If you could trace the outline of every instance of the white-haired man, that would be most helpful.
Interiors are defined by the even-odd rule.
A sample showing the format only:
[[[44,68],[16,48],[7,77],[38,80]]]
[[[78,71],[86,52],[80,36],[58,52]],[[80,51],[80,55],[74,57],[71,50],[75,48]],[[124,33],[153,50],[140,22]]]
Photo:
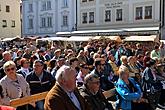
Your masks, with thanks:
[[[56,83],[54,87],[50,90],[46,97],[44,107],[45,110],[90,110],[90,108],[88,108],[88,104],[85,103],[85,101],[79,93],[77,89],[76,88],[76,73],[74,69],[69,66],[63,65],[63,66],[59,68],[55,77],[56,79]]]

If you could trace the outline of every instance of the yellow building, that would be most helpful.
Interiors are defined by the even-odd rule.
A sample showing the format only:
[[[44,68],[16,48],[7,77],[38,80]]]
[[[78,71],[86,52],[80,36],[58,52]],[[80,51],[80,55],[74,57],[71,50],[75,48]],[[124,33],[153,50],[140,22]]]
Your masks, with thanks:
[[[21,36],[21,28],[20,13],[20,0],[0,0],[0,37],[1,39],[6,38],[10,38],[18,36]]]

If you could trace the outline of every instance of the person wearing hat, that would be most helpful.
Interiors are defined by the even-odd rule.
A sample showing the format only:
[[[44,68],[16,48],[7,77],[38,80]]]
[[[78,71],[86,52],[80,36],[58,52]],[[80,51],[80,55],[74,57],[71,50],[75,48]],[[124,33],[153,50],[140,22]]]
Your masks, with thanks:
[[[114,110],[111,103],[108,102],[108,101],[103,94],[100,87],[100,78],[95,74],[87,74],[84,79],[84,84],[83,86],[79,88],[80,93],[85,99],[87,103],[91,106],[92,110]]]

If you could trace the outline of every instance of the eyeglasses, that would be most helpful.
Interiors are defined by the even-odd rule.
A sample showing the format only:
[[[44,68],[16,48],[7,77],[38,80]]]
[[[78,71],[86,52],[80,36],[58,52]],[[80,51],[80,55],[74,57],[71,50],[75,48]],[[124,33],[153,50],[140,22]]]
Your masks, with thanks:
[[[6,71],[9,72],[10,70],[14,71],[15,70],[14,66],[13,68],[7,68]]]
[[[83,67],[81,68],[88,69],[89,69],[89,67]]]
[[[42,67],[44,65],[34,65],[34,67]]]
[[[31,62],[24,62],[24,64],[29,64]]]
[[[106,64],[101,64],[99,65],[104,66]]]

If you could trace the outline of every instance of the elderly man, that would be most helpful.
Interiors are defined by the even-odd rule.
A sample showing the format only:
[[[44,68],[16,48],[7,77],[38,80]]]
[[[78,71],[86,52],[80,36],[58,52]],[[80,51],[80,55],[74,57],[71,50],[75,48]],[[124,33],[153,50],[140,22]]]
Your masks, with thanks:
[[[108,101],[103,94],[100,88],[100,81],[99,77],[95,74],[89,74],[85,76],[84,81],[84,85],[82,87],[81,86],[79,90],[81,94],[86,100],[92,108],[94,110],[113,110],[113,108],[110,102],[109,104]]]
[[[46,97],[45,101],[44,110],[89,110],[91,109],[87,106],[89,105],[85,103],[85,101],[79,93],[77,89],[76,88],[76,73],[74,69],[69,66],[63,65],[57,72],[56,77],[55,75],[56,80],[56,84],[55,85],[49,92]]]
[[[33,71],[28,75],[27,75],[26,79],[30,86],[31,92],[30,90],[31,94],[35,94],[43,92],[48,91],[52,88],[55,83],[55,79],[51,74],[44,70],[44,62],[41,60],[35,60],[33,66],[34,71]],[[36,106],[37,110],[44,110],[44,101],[42,100],[37,102],[36,101]]]

